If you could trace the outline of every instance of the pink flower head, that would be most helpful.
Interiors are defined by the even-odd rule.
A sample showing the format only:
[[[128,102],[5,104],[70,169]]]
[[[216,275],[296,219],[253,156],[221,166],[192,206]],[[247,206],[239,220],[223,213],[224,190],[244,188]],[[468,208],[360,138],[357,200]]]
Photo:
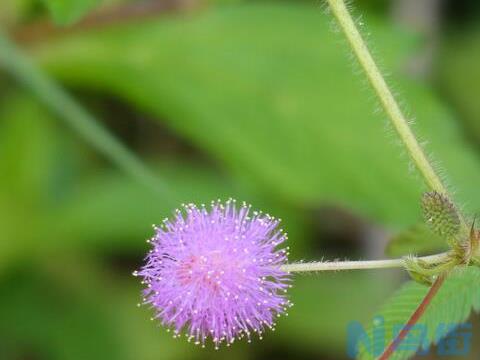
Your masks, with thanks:
[[[215,202],[208,211],[204,206],[184,205],[182,211],[177,210],[173,220],[166,219],[161,227],[155,227],[156,234],[150,241],[153,247],[148,254],[144,267],[133,275],[142,277],[147,287],[143,292],[144,302],[155,309],[155,317],[165,326],[173,328],[175,338],[182,330],[189,340],[203,346],[207,338],[211,338],[216,348],[224,341],[228,346],[237,338],[247,337],[249,342],[252,331],[260,337],[266,327],[271,328],[275,325],[275,319],[291,305],[284,294],[289,286],[289,275],[280,268],[287,260],[287,250],[275,248],[288,238],[278,227],[280,221],[266,214],[254,212],[244,203],[238,210],[234,199],[225,203]]]

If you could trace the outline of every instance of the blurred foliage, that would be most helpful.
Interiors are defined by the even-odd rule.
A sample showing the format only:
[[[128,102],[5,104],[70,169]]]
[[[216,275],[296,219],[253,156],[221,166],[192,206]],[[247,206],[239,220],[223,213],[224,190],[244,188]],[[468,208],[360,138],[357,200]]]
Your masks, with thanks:
[[[478,100],[478,94],[480,90],[480,70],[478,66],[480,62],[480,28],[477,26],[465,33],[453,33],[449,35],[443,43],[438,63],[437,79],[441,90],[446,99],[452,104],[461,116],[460,118],[465,122],[471,140],[474,140],[476,144],[480,144],[480,103]]]
[[[447,242],[444,238],[434,233],[423,223],[418,223],[395,235],[392,238],[388,244],[385,252],[391,257],[399,257],[407,254],[410,255],[427,255],[437,253],[448,249]]]
[[[4,157],[0,163],[3,168],[2,205],[6,205],[0,218],[6,220],[2,230],[4,240],[17,236],[18,241],[4,241],[0,242],[5,247],[0,253],[4,257],[3,264],[14,255],[26,255],[44,250],[77,247],[103,249],[111,249],[113,243],[120,251],[124,245],[129,249],[138,249],[137,237],[146,238],[151,234],[151,224],[159,222],[172,211],[150,191],[115,171],[109,170],[97,170],[87,178],[78,179],[81,171],[88,173],[88,163],[89,151],[82,147],[76,149],[72,141],[64,140],[63,131],[36,102],[18,94],[4,99],[0,116],[5,119],[2,123],[0,154]],[[271,210],[278,216],[284,217],[290,233],[294,234],[302,222],[298,215],[271,201],[263,199],[261,195],[251,195],[229,179],[227,175],[181,159],[165,159],[153,165],[174,190],[179,202],[206,202],[218,198],[227,198],[233,194],[243,199],[252,200],[255,206]],[[35,231],[17,222],[29,218]],[[297,238],[302,239],[302,231],[298,230]]]
[[[63,25],[70,24],[78,20],[90,10],[100,2],[100,0],[42,0],[46,5],[51,13],[53,18],[57,24],[61,24]]]
[[[3,26],[7,25],[11,25],[15,24],[24,19],[29,15],[33,8],[34,0],[15,0],[13,1],[5,1],[0,4],[0,21]]]
[[[329,19],[313,3],[213,1],[200,10],[144,18],[98,27],[93,26],[26,44],[27,52],[92,110],[160,175],[182,202],[202,202],[233,196],[282,218],[290,237],[291,260],[311,259],[324,242],[335,240],[316,237],[312,225],[312,211],[329,204],[343,209],[394,231],[416,223],[420,218],[421,180],[408,170],[408,162],[383,116],[373,112],[377,105],[361,76],[352,76],[353,63]],[[143,240],[151,235],[151,226],[172,212],[162,200],[109,165],[30,96],[0,78],[0,330],[1,359],[154,359],[266,358],[287,348],[294,352],[291,358],[340,358],[345,352],[347,322],[354,320],[367,321],[399,281],[393,274],[349,273],[296,278],[291,296],[295,306],[262,343],[242,344],[217,352],[200,350],[183,341],[175,341],[149,320],[150,311],[136,308],[141,287],[129,274],[138,267],[148,246]],[[417,118],[416,128],[457,189],[457,197],[472,212],[478,210],[480,195],[476,188],[480,175],[477,153],[468,145],[450,111],[439,102],[428,85],[409,78],[402,70],[404,61],[418,48],[419,39],[392,26],[388,20],[365,13],[365,30],[385,68],[394,70],[390,78]],[[473,107],[476,84],[468,69],[477,68],[472,46],[454,42],[441,72],[447,90]],[[423,251],[431,244],[422,237],[421,241],[393,242],[389,248],[398,255]],[[145,116],[155,130],[127,142],[135,135],[122,133],[122,122],[136,123]],[[11,19],[24,19],[37,10],[38,2],[12,1]],[[188,151],[169,151],[162,141],[188,145]],[[465,117],[475,119],[475,114],[456,106]],[[369,7],[378,8],[377,1],[368,1]],[[472,91],[463,91],[462,84],[467,84]],[[70,14],[60,16],[66,22]]]
[[[280,3],[227,6],[163,21],[154,20],[86,32],[36,46],[35,53],[53,74],[73,86],[108,91],[155,115],[176,131],[227,165],[235,175],[286,201],[314,205],[321,201],[344,205],[374,220],[396,226],[410,224],[419,218],[418,200],[423,189],[421,180],[408,174],[405,158],[398,155],[399,149],[385,127],[383,118],[373,114],[374,103],[369,89],[352,80],[351,66],[339,41],[331,32],[328,18],[309,6]],[[465,147],[458,131],[449,114],[424,86],[404,77],[397,76],[402,92],[418,116],[417,127],[420,134],[428,134],[431,149],[458,188],[460,199],[480,203],[480,195],[473,184],[480,180],[480,170],[474,154]],[[371,41],[378,50],[377,54],[391,69],[413,42],[376,19],[368,19],[372,34]],[[348,99],[348,106],[341,105]]]

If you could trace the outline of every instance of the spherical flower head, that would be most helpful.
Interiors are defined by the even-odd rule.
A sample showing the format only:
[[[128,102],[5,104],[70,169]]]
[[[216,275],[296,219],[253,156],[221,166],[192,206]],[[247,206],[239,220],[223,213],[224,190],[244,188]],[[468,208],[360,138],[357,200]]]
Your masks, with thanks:
[[[182,210],[177,210],[173,220],[165,220],[162,226],[155,228],[156,234],[150,241],[153,247],[148,254],[143,268],[133,274],[143,278],[142,282],[147,286],[143,293],[144,303],[154,308],[156,317],[163,325],[173,329],[175,337],[184,332],[189,340],[202,345],[211,337],[216,349],[223,341],[229,346],[237,338],[247,337],[248,342],[253,331],[260,337],[266,328],[273,328],[277,317],[291,305],[285,295],[290,281],[289,274],[281,270],[281,266],[287,262],[287,250],[276,248],[288,238],[278,226],[280,221],[266,214],[254,212],[245,203],[238,208],[234,199],[224,203],[214,202],[210,209],[193,205],[184,205]]]

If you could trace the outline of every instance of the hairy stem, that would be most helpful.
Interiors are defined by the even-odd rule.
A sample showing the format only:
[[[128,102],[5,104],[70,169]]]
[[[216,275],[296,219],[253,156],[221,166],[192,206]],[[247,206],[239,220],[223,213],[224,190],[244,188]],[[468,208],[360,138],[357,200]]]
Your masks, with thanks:
[[[447,190],[440,178],[436,173],[411,129],[406,118],[400,108],[388,86],[371,55],[350,14],[345,4],[344,0],[327,0],[337,21],[345,35],[352,49],[382,105],[409,154],[416,167],[423,177],[427,185],[430,189],[446,195],[448,195]],[[411,329],[419,320],[445,281],[445,274],[441,274],[436,280],[422,301],[411,316],[405,327],[400,332],[379,358],[379,360],[386,360],[390,358],[401,342],[407,335]],[[464,218],[460,215],[461,226],[464,233],[468,235],[468,227]]]
[[[320,262],[302,263],[295,263],[287,264],[281,267],[282,270],[288,272],[306,272],[329,271],[351,270],[370,269],[401,268],[405,266],[405,262],[404,259],[388,259],[386,260],[353,261]],[[427,263],[432,265],[440,263],[448,259],[449,255],[447,252],[439,254],[417,258]]]
[[[413,327],[420,319],[425,312],[445,280],[445,275],[440,275],[430,288],[422,301],[414,312],[409,319],[407,323],[401,330],[393,341],[389,345],[383,353],[377,360],[388,360],[393,354],[400,344],[405,338]]]
[[[449,195],[446,188],[432,166],[410,127],[407,120],[399,106],[370,53],[349,12],[345,4],[344,0],[327,0],[334,15],[339,25],[346,37],[351,48],[364,71],[369,81],[394,127],[416,167],[421,174],[429,188],[443,194]],[[468,227],[464,219],[461,218],[462,225],[464,232],[468,231]]]
[[[34,94],[47,107],[65,121],[96,149],[123,170],[141,183],[145,185],[161,196],[164,201],[172,202],[171,190],[140,161],[136,156],[114,137],[86,110],[63,89],[47,76],[30,61],[0,29],[0,65]]]

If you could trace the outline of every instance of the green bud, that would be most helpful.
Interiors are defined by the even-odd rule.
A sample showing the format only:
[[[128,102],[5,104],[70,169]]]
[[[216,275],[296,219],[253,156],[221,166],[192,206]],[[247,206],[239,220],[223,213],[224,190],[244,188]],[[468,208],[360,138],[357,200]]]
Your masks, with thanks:
[[[423,194],[422,201],[422,205],[425,221],[432,231],[433,232],[447,239],[454,237],[459,232],[460,226],[460,220],[459,215],[454,205],[447,196],[434,191]]]

